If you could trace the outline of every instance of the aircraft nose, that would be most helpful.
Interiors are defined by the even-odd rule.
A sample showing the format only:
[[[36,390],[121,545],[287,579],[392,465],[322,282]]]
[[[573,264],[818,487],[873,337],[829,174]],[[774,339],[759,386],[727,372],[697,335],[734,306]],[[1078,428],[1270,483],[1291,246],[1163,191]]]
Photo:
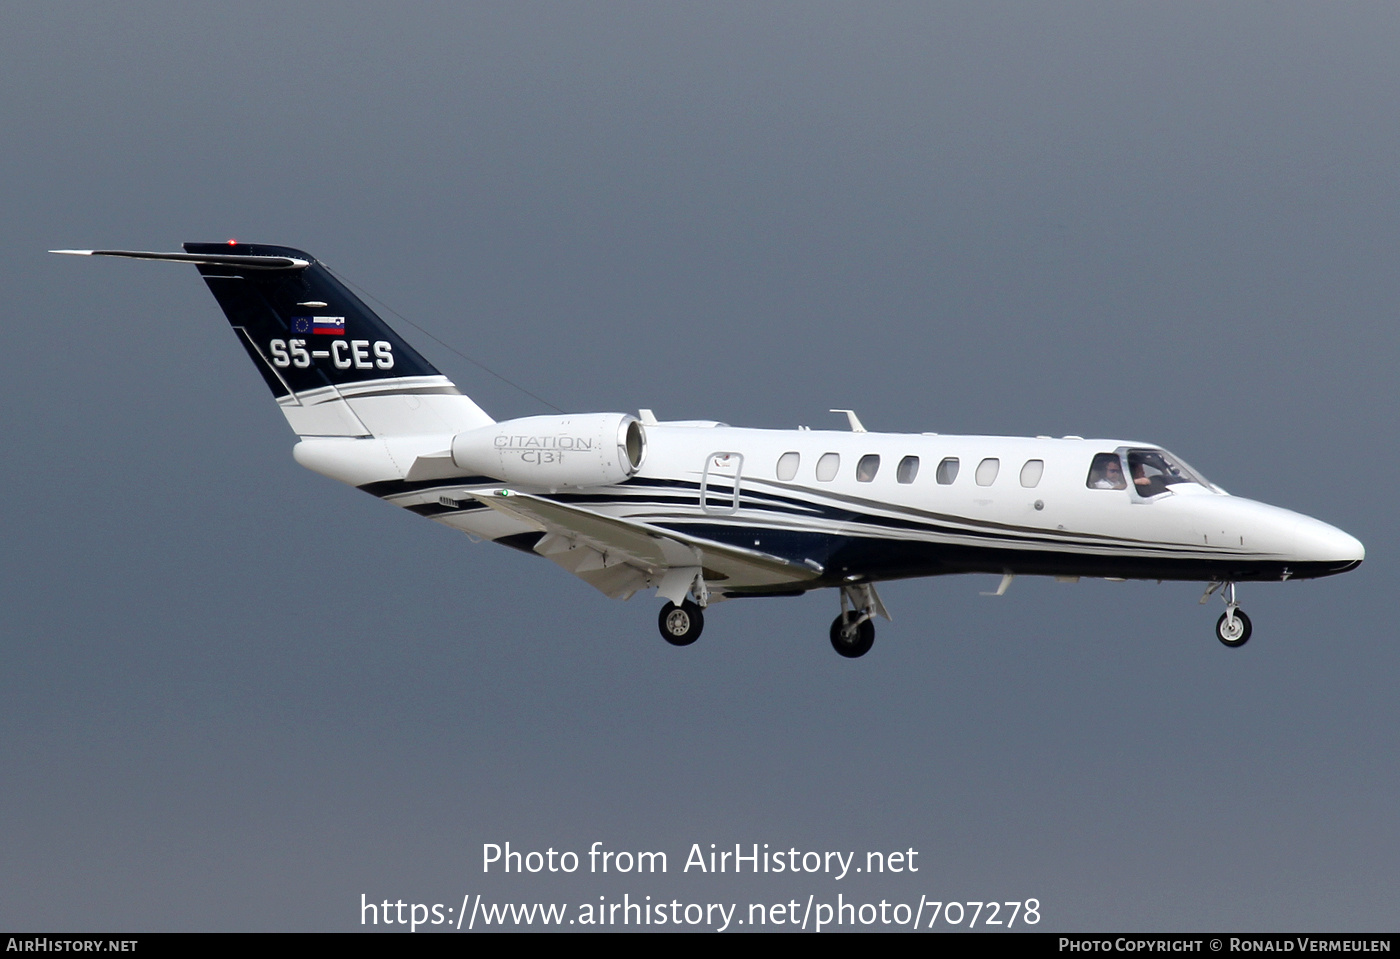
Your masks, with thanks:
[[[1295,524],[1295,542],[1300,556],[1311,562],[1359,564],[1365,557],[1365,548],[1359,540],[1345,532],[1315,519],[1304,517]]]

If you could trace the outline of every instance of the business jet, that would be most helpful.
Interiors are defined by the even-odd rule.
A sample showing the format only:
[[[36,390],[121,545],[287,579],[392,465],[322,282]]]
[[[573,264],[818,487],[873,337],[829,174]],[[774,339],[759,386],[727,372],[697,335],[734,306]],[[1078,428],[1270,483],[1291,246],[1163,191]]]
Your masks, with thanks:
[[[1226,605],[1214,628],[1220,643],[1237,648],[1249,641],[1253,626],[1236,599],[1237,583],[1317,578],[1353,570],[1364,560],[1364,545],[1345,532],[1303,515],[1228,494],[1169,451],[1149,443],[1108,439],[881,433],[866,431],[855,412],[846,409],[847,431],[739,429],[714,421],[660,421],[650,411],[540,415],[495,422],[315,259],[294,248],[229,242],[184,244],[184,252],[55,249],[54,253],[187,263],[196,266],[297,436],[297,463],[463,532],[547,558],[612,598],[626,599],[647,588],[663,601],[658,629],[670,644],[686,647],[700,636],[707,607],[726,598],[796,595],[827,587],[838,591],[840,610],[828,635],[840,655],[859,658],[873,647],[875,616],[891,619],[875,587],[885,580],[959,573],[1000,574],[999,596],[1018,575],[1206,582],[1202,605],[1217,591]]]

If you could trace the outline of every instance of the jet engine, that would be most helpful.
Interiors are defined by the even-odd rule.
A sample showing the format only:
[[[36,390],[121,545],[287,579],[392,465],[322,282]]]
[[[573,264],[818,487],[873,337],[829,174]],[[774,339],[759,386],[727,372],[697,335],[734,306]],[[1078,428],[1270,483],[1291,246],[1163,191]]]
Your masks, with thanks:
[[[633,415],[613,413],[532,416],[505,421],[455,435],[451,444],[452,461],[458,468],[512,483],[556,489],[567,487],[596,487],[617,484],[635,474],[644,459],[646,442],[643,424]]]

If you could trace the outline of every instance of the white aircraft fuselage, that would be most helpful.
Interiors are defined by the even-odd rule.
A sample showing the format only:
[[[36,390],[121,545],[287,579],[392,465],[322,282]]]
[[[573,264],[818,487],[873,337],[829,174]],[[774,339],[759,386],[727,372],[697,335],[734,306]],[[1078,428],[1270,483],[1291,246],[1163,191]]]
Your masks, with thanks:
[[[603,514],[736,547],[778,555],[822,572],[814,578],[786,579],[757,570],[750,579],[714,581],[710,588],[732,595],[838,586],[854,577],[872,581],[968,572],[1027,575],[1233,582],[1311,578],[1347,571],[1365,558],[1358,540],[1318,520],[1188,481],[1159,489],[1091,489],[1086,480],[1095,455],[1160,448],[1124,440],[750,429],[657,423],[646,427],[646,456],[636,474],[616,485],[572,491],[520,484],[517,488]],[[375,487],[379,495],[481,537],[502,541],[539,532],[535,526],[481,507],[473,497],[496,486],[479,486]],[[817,474],[823,456],[833,471],[827,480]],[[441,498],[461,495],[461,507],[442,506]],[[952,460],[958,469],[938,475],[939,466]],[[868,470],[856,478],[863,458]]]
[[[1002,594],[1015,575],[1202,581],[1221,589],[1227,607],[1217,624],[1217,637],[1228,646],[1244,645],[1252,626],[1235,599],[1235,583],[1313,578],[1353,570],[1365,557],[1360,541],[1308,516],[1228,494],[1155,444],[1124,440],[866,432],[852,412],[849,431],[744,429],[711,422],[659,422],[650,414],[559,414],[494,422],[309,255],[286,247],[187,243],[186,252],[60,251],[195,263],[300,439],[294,451],[299,463],[461,531],[547,557],[610,596],[625,599],[648,587],[667,600],[658,623],[667,641],[686,646],[700,635],[704,608],[720,599],[839,589],[842,609],[829,636],[838,652],[855,658],[871,648],[874,615],[888,616],[874,586],[884,580],[961,573],[1000,573]]]

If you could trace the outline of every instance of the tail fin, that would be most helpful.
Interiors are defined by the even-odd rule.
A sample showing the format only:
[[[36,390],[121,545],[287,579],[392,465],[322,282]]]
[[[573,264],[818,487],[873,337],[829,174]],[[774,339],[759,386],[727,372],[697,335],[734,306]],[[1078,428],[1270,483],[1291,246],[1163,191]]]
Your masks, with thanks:
[[[383,437],[461,432],[494,422],[312,256],[289,247],[231,243],[185,243],[183,254],[109,250],[60,252],[194,263],[298,436]]]

